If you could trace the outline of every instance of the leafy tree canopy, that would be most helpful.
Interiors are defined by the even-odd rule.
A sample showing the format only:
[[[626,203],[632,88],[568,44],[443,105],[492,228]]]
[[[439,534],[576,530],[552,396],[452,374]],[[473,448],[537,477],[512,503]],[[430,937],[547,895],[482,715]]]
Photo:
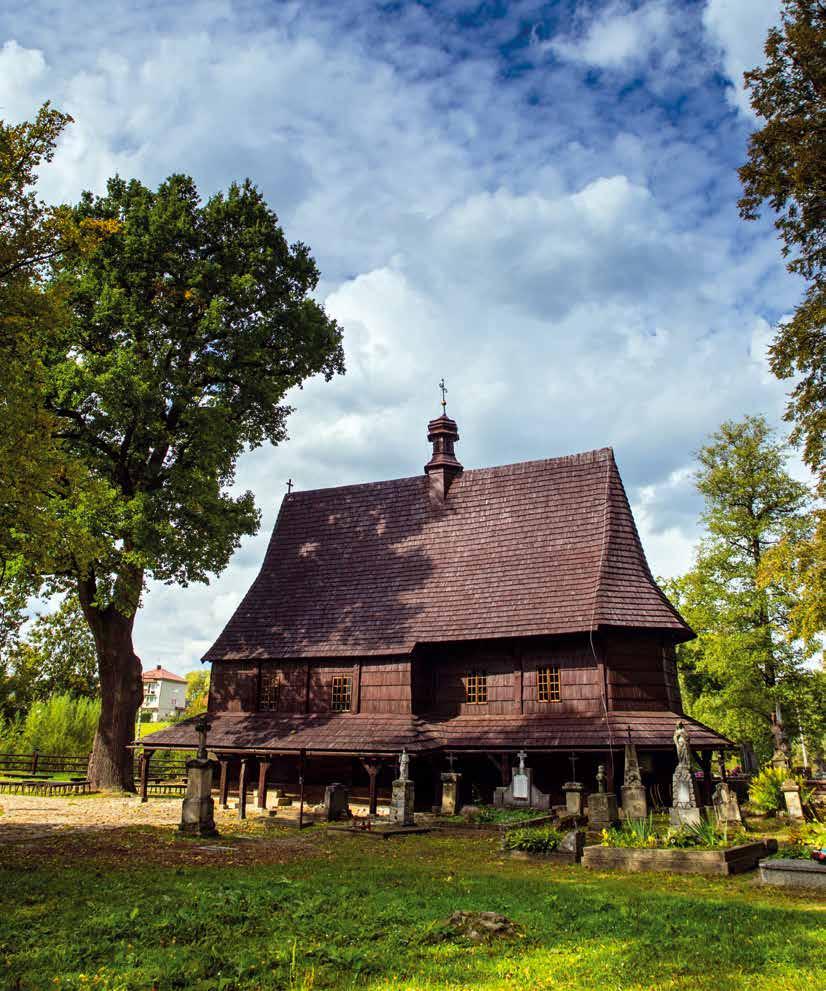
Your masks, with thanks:
[[[780,26],[770,29],[765,46],[765,65],[744,74],[754,111],[764,123],[750,138],[747,162],[739,170],[744,192],[740,205],[741,216],[753,221],[766,203],[774,212],[789,270],[801,276],[806,282],[805,295],[789,320],[780,324],[770,350],[770,363],[779,378],[797,377],[787,409],[787,419],[793,423],[792,441],[803,446],[804,459],[817,477],[820,497],[826,498],[826,4],[821,0],[784,0]],[[809,540],[787,541],[768,560],[767,582],[782,574],[797,587],[799,602],[792,616],[797,632],[805,637],[826,629],[826,512],[817,510],[815,530]]]
[[[760,573],[766,554],[784,540],[805,540],[812,530],[811,495],[807,487],[790,476],[786,468],[786,453],[762,417],[747,417],[742,422],[725,422],[698,454],[697,486],[706,501],[702,518],[706,533],[699,546],[694,567],[685,576],[668,583],[668,590],[699,638],[678,648],[678,656],[686,704],[689,713],[739,740],[752,740],[760,751],[770,751],[770,720],[777,704],[783,706],[787,723],[792,729],[797,710],[789,704],[808,675],[803,663],[816,651],[814,642],[790,638],[790,612],[796,605],[795,591],[780,579],[760,582]]]
[[[289,410],[284,394],[312,375],[344,372],[340,330],[312,297],[319,273],[306,245],[289,243],[258,190],[248,180],[202,202],[191,178],[175,174],[153,191],[136,180],[110,179],[105,197],[85,194],[70,218],[80,230],[92,225],[108,231],[90,250],[66,252],[54,260],[54,286],[63,296],[70,315],[64,332],[45,357],[45,408],[68,460],[84,468],[82,485],[70,479],[50,493],[49,512],[60,524],[61,539],[43,569],[50,590],[75,590],[94,636],[101,678],[102,714],[89,774],[99,784],[131,786],[131,755],[125,750],[142,696],[140,666],[132,647],[132,626],[147,577],[185,585],[222,571],[243,536],[254,533],[260,520],[252,493],[233,492],[236,460],[244,449],[285,440]]]

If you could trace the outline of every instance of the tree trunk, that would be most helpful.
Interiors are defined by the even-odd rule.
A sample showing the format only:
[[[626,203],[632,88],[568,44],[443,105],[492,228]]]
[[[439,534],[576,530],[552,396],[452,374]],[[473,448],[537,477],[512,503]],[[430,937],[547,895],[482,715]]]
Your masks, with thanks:
[[[100,612],[92,607],[85,610],[95,637],[100,678],[101,712],[87,774],[93,788],[135,790],[133,775],[133,751],[127,748],[134,738],[137,713],[143,700],[142,673],[141,664],[133,649],[132,640],[133,617],[126,617],[111,606]]]

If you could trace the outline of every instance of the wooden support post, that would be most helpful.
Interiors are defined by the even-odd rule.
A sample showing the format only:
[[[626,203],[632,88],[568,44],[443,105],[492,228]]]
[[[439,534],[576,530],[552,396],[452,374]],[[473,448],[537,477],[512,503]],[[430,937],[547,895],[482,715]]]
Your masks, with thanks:
[[[32,755],[31,761],[30,772],[33,776],[37,773],[38,769],[39,758],[39,754],[37,750],[35,750]]]
[[[356,662],[353,667],[351,702],[351,711],[354,713],[360,713],[361,681],[361,662]]]
[[[247,758],[241,758],[240,762],[238,804],[238,818],[242,820],[246,819],[247,782]]]
[[[259,766],[257,806],[262,809],[267,809],[267,787],[268,789],[267,777],[270,766],[270,760],[259,759]]]
[[[502,787],[508,787],[510,776],[509,758],[507,753],[500,753],[496,754],[488,752],[485,754],[497,769],[500,775],[501,783]]]
[[[141,756],[140,769],[140,799],[142,803],[148,802],[148,782],[150,763],[154,750],[150,750],[144,749]]]
[[[726,758],[725,750],[718,750],[718,765],[721,781],[727,782]]]
[[[712,750],[702,750],[700,753],[700,762],[703,772],[702,798],[704,806],[710,806],[712,802],[713,787],[712,780]]]
[[[300,831],[303,827],[304,797],[304,768],[306,751],[302,749],[299,753],[299,814],[298,827]]]
[[[521,655],[515,662],[515,692],[517,704],[517,710],[520,714],[524,713],[524,667]]]
[[[220,771],[219,792],[219,806],[225,809],[228,807],[229,781],[228,769],[229,761],[227,758],[219,758]]]

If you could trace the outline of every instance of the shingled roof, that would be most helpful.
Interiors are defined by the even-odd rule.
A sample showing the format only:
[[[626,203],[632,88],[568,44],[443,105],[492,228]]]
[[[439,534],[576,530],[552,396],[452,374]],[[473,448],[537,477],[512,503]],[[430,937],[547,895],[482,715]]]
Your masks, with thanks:
[[[427,475],[382,482],[294,493],[285,496],[261,571],[205,660],[407,654],[419,643],[573,633],[617,626],[665,631],[678,640],[691,639],[692,632],[659,589],[650,573],[611,448],[581,454],[464,472],[453,478],[446,498],[437,498]]]

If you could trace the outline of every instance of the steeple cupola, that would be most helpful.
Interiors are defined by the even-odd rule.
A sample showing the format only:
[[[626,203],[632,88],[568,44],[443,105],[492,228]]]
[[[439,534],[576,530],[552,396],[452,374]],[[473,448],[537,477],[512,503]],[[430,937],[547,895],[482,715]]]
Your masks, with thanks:
[[[445,395],[447,390],[442,379],[440,386],[442,393],[442,415],[428,423],[428,441],[432,443],[432,455],[424,470],[431,480],[431,486],[439,496],[444,499],[454,478],[463,471],[463,467],[456,457],[454,451],[454,446],[459,437],[456,421],[447,416]]]

